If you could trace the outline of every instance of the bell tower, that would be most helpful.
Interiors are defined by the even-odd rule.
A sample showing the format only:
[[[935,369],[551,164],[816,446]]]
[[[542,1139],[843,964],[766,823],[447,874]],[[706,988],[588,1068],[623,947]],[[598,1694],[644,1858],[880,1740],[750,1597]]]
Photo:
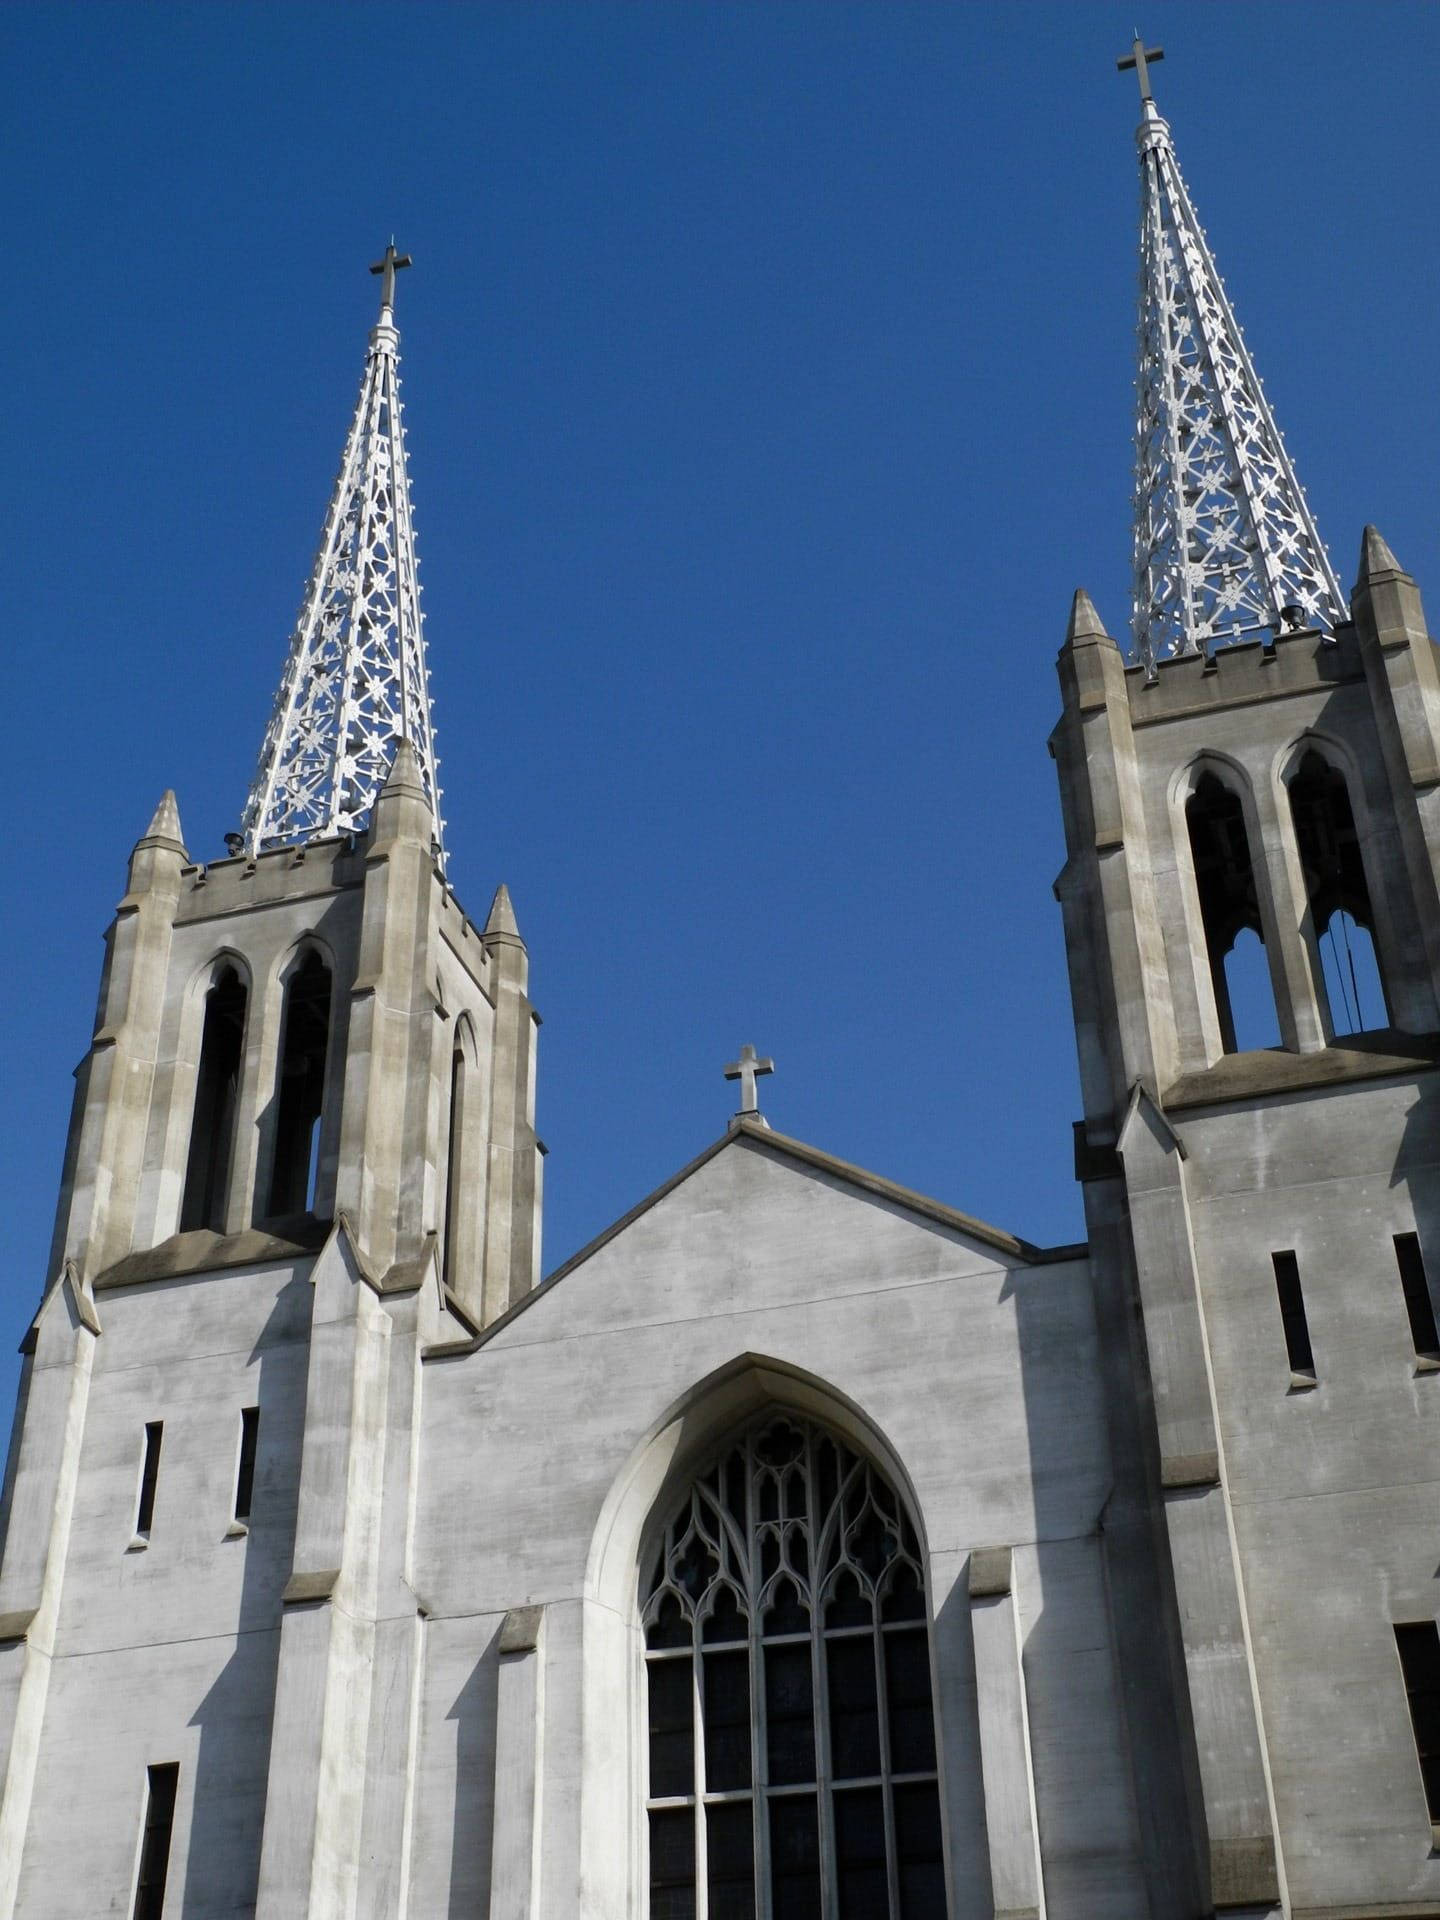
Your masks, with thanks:
[[[528,958],[504,887],[482,926],[470,921],[447,882],[398,374],[394,271],[410,262],[391,245],[379,266],[384,288],[353,421],[240,832],[227,836],[228,858],[193,862],[184,844],[175,796],[167,792],[131,859],[129,882],[110,933],[94,1043],[82,1069],[52,1260],[87,1284],[125,1260],[192,1271],[263,1238],[306,1246],[342,1218],[361,1258],[379,1275],[434,1261],[454,1306],[479,1326],[533,1285],[538,1265],[539,1170],[533,1130],[534,1014],[526,996]],[[448,1196],[458,1170],[465,1199]]]
[[[1341,594],[1223,287],[1148,83],[1156,52],[1136,43],[1142,212],[1133,630],[1129,657],[1077,592],[1059,662],[1064,711],[1054,737],[1068,854],[1056,887],[1065,927],[1085,1108],[1076,1139],[1112,1408],[1117,1484],[1107,1531],[1122,1624],[1136,1726],[1175,1764],[1155,1767],[1139,1789],[1146,1848],[1175,1913],[1421,1913],[1440,1897],[1432,1836],[1440,1811],[1426,1675],[1440,1669],[1436,1634],[1440,1434],[1434,1294],[1440,1280],[1440,675],[1417,589],[1373,527],[1365,531],[1353,596]]]
[[[366,1777],[408,1778],[409,1696],[420,1611],[410,1559],[423,1351],[471,1340],[534,1286],[540,1253],[541,1151],[533,1130],[536,1015],[528,997],[528,954],[503,885],[483,922],[470,919],[447,879],[400,394],[392,244],[352,426],[241,828],[218,860],[192,858],[169,792],[135,848],[108,941],[93,1038],[78,1074],[48,1286],[30,1334],[9,1465],[0,1621],[0,1916],[53,1910],[43,1889],[134,1885],[134,1913],[159,1913],[162,1900],[132,1857],[139,1795],[145,1834],[184,1822],[197,1898],[227,1912],[351,1913],[360,1828],[400,1861],[404,1806],[364,1795]],[[100,1816],[77,1835],[61,1776],[82,1750]]]

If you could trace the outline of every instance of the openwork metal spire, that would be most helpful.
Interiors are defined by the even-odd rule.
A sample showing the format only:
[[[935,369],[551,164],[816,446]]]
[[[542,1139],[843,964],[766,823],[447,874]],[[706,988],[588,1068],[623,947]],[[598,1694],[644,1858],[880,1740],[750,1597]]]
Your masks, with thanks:
[[[1137,39],[1131,54],[1116,64],[1138,71],[1143,115],[1138,131],[1142,201],[1137,400],[1133,635],[1136,656],[1151,673],[1161,658],[1199,653],[1268,631],[1315,625],[1327,629],[1348,618],[1347,607],[1267,401],[1178,167],[1170,132],[1151,96],[1148,65],[1164,56]]]
[[[272,847],[363,828],[402,737],[412,746],[436,820],[437,843],[442,830],[398,375],[398,333],[394,324],[395,273],[411,263],[392,244],[372,271],[383,276],[379,320],[371,332],[362,386],[311,577],[304,598],[243,820],[244,843],[251,856]]]

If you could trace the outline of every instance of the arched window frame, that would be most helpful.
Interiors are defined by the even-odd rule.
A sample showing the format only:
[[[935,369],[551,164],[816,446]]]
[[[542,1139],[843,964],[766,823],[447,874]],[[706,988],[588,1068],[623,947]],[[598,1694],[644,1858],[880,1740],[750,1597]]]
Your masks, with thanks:
[[[312,1215],[324,1219],[332,1211],[334,1195],[334,1161],[342,1091],[342,1055],[340,1028],[343,994],[336,957],[327,943],[312,931],[305,932],[279,958],[270,975],[267,996],[267,1034],[262,1071],[262,1090],[259,1105],[261,1147],[257,1160],[252,1213],[257,1226],[281,1217],[271,1210],[277,1156],[280,1097],[290,991],[296,977],[314,955],[329,973],[330,992],[318,1146],[318,1167]]]
[[[164,1120],[163,1144],[145,1179],[155,1182],[152,1223],[148,1230],[162,1237],[180,1230],[209,993],[228,969],[235,973],[246,994],[247,1006],[226,1208],[227,1226],[236,1229],[244,1223],[244,1197],[249,1177],[244,1135],[246,1110],[253,1099],[253,1048],[259,1018],[252,970],[244,955],[227,945],[212,951],[192,972],[180,997],[168,1091],[157,1076],[157,1097]]]
[[[692,1820],[698,1855],[717,1813],[747,1808],[758,1920],[783,1920],[782,1905],[770,1906],[771,1830],[780,1806],[815,1806],[822,1891],[819,1912],[829,1920],[840,1914],[838,1877],[858,1827],[861,1799],[881,1808],[883,1841],[879,1871],[886,1883],[884,1910],[895,1915],[949,1911],[942,1833],[941,1753],[923,1540],[902,1478],[877,1460],[852,1426],[772,1400],[729,1429],[679,1481],[679,1495],[657,1501],[644,1537],[637,1588],[642,1642],[673,1626],[680,1599],[670,1572],[693,1554],[701,1505],[720,1514],[706,1476],[734,1475],[737,1456],[746,1460],[745,1532],[761,1553],[760,1565],[748,1556],[743,1570],[746,1628],[724,1643],[706,1640],[718,1595],[734,1588],[739,1563],[718,1567],[693,1601],[683,1647],[643,1647],[640,1732],[649,1735],[649,1677],[658,1666],[687,1671],[694,1683],[694,1764],[702,1773],[709,1746],[705,1722],[711,1660],[747,1661],[750,1684],[748,1788],[721,1784],[701,1794],[698,1774],[690,1796],[658,1795],[642,1762],[646,1841],[658,1817],[680,1832]],[[758,1460],[757,1450],[779,1427],[801,1437],[810,1539],[805,1580],[819,1567],[820,1583],[808,1624],[783,1637],[768,1609],[787,1586],[797,1601],[799,1569],[779,1538],[799,1520],[762,1517],[762,1483],[773,1486],[776,1506],[783,1499],[775,1468]],[[799,1649],[807,1649],[812,1698],[798,1725],[814,1727],[813,1780],[778,1781],[766,1769],[766,1715],[773,1657],[807,1670]],[[862,1756],[853,1740],[846,1760],[831,1708],[839,1655],[851,1677],[871,1670],[875,1697],[874,1748]],[[942,1892],[940,1907],[902,1905],[902,1828],[924,1801],[929,1868]],[[917,1723],[913,1704],[905,1721],[887,1691],[893,1660],[903,1651],[912,1674],[918,1662],[925,1679],[923,1759],[896,1746],[900,1727],[913,1748]],[[879,1529],[890,1533],[890,1549],[866,1572],[851,1543]],[[868,1624],[835,1615],[837,1590],[855,1611],[868,1584],[880,1611]],[[835,1500],[814,1513],[826,1453],[834,1463]],[[695,1914],[706,1914],[707,1868],[697,1863]],[[743,1551],[732,1510],[727,1544],[711,1536],[720,1552]],[[774,1540],[774,1564],[766,1572],[764,1541]],[[850,1821],[834,1820],[849,1798]],[[798,1466],[781,1467],[791,1485]],[[912,1849],[911,1870],[924,1870]],[[844,1723],[863,1729],[864,1716]]]
[[[178,1224],[181,1231],[197,1227],[224,1233],[230,1222],[236,1178],[240,1129],[253,998],[248,968],[237,958],[219,957],[207,968],[208,984],[198,997],[200,1029],[189,1093],[190,1120],[187,1132]],[[227,981],[233,981],[240,997],[238,1035],[233,1036],[233,1086],[222,1112],[202,1112],[202,1102],[214,1103],[217,1089],[213,1082],[218,1062],[210,1053],[227,1037],[211,1030],[212,1012],[219,1011],[215,998]],[[217,1117],[225,1135],[222,1142],[214,1137]]]
[[[1239,801],[1255,892],[1260,936],[1263,942],[1281,1045],[1296,1046],[1295,1007],[1287,989],[1282,939],[1255,792],[1248,771],[1228,756],[1207,748],[1182,767],[1171,782],[1170,803],[1173,836],[1192,966],[1191,975],[1206,1064],[1211,1066],[1233,1049],[1226,1047],[1221,1005],[1215,990],[1210,950],[1195,868],[1189,813],[1189,804],[1207,777],[1212,777]]]
[[[1327,1043],[1336,1044],[1337,1028],[1327,988],[1320,946],[1321,930],[1315,925],[1313,905],[1306,879],[1292,803],[1292,788],[1309,756],[1316,756],[1343,784],[1353,823],[1370,916],[1370,932],[1387,1020],[1393,1022],[1396,975],[1392,960],[1397,947],[1386,894],[1376,883],[1375,865],[1371,849],[1372,821],[1356,763],[1343,745],[1326,734],[1308,730],[1279,753],[1276,762],[1276,785],[1284,800],[1281,816],[1284,824],[1286,858],[1292,872],[1295,895],[1302,908],[1301,928],[1312,972],[1315,993]]]
[[[480,1301],[483,1280],[485,1200],[487,1176],[484,1109],[487,1091],[482,1074],[480,1045],[474,1022],[468,1011],[457,1015],[450,1035],[447,1102],[443,1119],[444,1162],[441,1168],[440,1248],[442,1277],[446,1288],[471,1310]]]

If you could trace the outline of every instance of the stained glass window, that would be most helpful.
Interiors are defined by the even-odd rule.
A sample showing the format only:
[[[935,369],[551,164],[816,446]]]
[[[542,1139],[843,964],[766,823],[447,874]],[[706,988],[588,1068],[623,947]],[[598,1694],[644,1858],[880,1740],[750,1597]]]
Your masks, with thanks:
[[[902,1503],[877,1468],[831,1432],[798,1416],[770,1413],[734,1437],[695,1480],[656,1543],[641,1587],[648,1697],[650,1920],[944,1920],[946,1911],[926,1600],[918,1540]]]

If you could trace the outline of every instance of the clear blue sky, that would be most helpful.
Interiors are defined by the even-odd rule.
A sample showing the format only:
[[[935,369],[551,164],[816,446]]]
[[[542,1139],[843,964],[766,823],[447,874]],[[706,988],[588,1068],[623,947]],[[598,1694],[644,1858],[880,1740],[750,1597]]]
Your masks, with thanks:
[[[239,816],[355,394],[375,292],[366,269],[392,231],[416,259],[399,293],[412,468],[454,882],[476,914],[502,877],[513,890],[542,1013],[539,1126],[548,1143],[546,1268],[556,1264],[719,1133],[734,1102],[719,1069],[749,1039],[778,1060],[764,1100],[775,1125],[1040,1241],[1081,1233],[1069,1138],[1078,1099],[1054,878],[1063,848],[1046,736],[1059,708],[1053,666],[1073,586],[1086,583],[1115,633],[1127,624],[1136,193],[1130,6],[161,5],[4,7],[7,381],[8,830],[0,841],[3,1265],[0,1338],[18,1341],[41,1289],[74,1066],[87,1047],[104,929],[157,796],[173,784],[193,855],[214,856]],[[1168,52],[1155,80],[1182,162],[1330,550],[1347,585],[1369,519],[1437,597],[1438,9],[1432,6],[1150,5],[1142,25]]]

